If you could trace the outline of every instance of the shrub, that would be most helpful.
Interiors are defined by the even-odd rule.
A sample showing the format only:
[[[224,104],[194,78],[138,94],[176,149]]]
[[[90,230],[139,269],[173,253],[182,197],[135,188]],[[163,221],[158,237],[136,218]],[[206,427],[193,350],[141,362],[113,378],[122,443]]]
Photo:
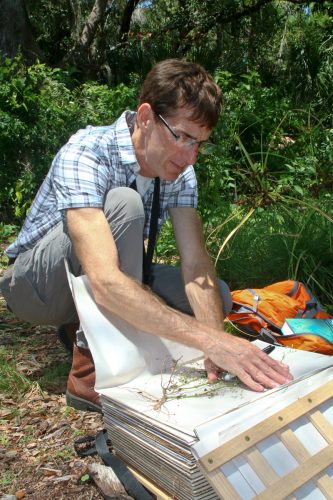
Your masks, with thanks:
[[[14,60],[5,59],[0,67],[0,181],[1,185],[0,198],[0,213],[3,220],[21,224],[37,190],[48,170],[55,154],[74,132],[88,124],[96,125],[101,124],[105,125],[114,121],[122,111],[135,105],[137,83],[133,77],[131,88],[123,85],[113,88],[93,83],[88,83],[76,87],[67,72],[50,68],[42,64],[36,64],[27,68],[18,57]]]

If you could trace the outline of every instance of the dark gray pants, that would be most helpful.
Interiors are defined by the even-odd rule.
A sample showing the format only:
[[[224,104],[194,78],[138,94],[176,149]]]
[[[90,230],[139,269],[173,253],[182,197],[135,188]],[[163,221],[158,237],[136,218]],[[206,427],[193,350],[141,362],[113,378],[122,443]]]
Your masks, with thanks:
[[[68,282],[64,264],[65,258],[69,263],[72,273],[77,276],[82,274],[81,267],[63,223],[60,223],[38,242],[33,249],[21,253],[16,260],[14,265],[9,267],[0,281],[0,289],[11,310],[20,318],[33,324],[40,324],[59,325],[78,321],[77,313]],[[121,269],[129,275],[138,280],[142,281],[142,238],[144,222],[144,211],[140,195],[135,191],[129,188],[116,188],[109,192],[105,202],[104,213],[110,225],[118,250]],[[157,264],[153,266],[153,280],[152,289],[171,306],[188,314],[192,313],[184,288],[180,268]],[[223,281],[218,281],[226,314],[231,310],[231,298],[229,288]]]

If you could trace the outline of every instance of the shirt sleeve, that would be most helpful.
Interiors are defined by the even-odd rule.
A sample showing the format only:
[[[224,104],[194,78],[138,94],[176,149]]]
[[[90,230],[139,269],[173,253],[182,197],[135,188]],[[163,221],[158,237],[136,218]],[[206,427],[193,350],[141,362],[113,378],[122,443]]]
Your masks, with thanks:
[[[102,155],[96,151],[82,144],[77,144],[69,143],[60,150],[53,163],[53,187],[58,210],[64,210],[70,208],[93,207],[103,207],[105,197],[107,192],[110,187],[110,169]]]

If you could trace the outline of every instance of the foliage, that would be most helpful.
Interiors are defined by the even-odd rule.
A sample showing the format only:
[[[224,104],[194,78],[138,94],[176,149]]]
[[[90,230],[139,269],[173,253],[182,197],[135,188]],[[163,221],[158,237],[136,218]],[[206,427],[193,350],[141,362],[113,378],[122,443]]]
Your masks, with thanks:
[[[319,9],[305,13],[297,10],[292,16],[288,16],[286,23],[286,29],[284,46],[281,55],[281,72],[277,74],[278,82],[292,98],[296,105],[301,105],[305,102],[314,101],[317,113],[323,106],[327,109],[333,106],[333,85],[332,81],[333,69],[333,51],[332,42],[333,18],[326,10]]]
[[[250,72],[244,75],[241,80],[235,82],[232,75],[225,71],[217,71],[215,77],[224,92],[225,108],[212,137],[218,146],[216,154],[209,157],[202,156],[197,162],[197,172],[201,189],[200,206],[205,220],[212,217],[218,200],[222,199],[243,205],[264,206],[290,196],[302,198],[306,196],[317,197],[320,193],[332,190],[333,184],[332,129],[327,127],[327,121],[325,116],[320,120],[312,113],[311,109],[293,109],[290,100],[280,95],[278,89],[264,87],[257,72]]]
[[[6,239],[11,236],[10,225],[20,225],[56,152],[76,130],[85,126],[111,123],[124,109],[135,107],[140,82],[154,63],[167,57],[183,57],[203,64],[213,75],[223,91],[225,102],[224,112],[212,136],[218,147],[215,155],[199,158],[196,169],[200,188],[199,208],[204,222],[210,252],[215,259],[225,243],[223,251],[217,261],[218,271],[233,287],[264,283],[293,275],[309,282],[328,302],[332,300],[330,251],[331,247],[331,230],[333,178],[333,121],[331,112],[333,95],[332,3],[317,1],[306,6],[296,1],[278,1],[259,2],[232,0],[167,0],[132,2],[125,0],[109,2],[86,55],[86,65],[76,64],[73,50],[94,3],[89,0],[78,2],[39,0],[25,0],[36,37],[47,62],[26,66],[19,56],[14,60],[2,59],[0,67],[0,213],[1,218],[0,237]],[[174,242],[171,225],[167,224],[158,243],[158,255],[165,261],[176,263]],[[138,6],[130,19],[129,31],[124,28],[126,9],[130,3]],[[313,211],[307,204],[323,208],[326,218]],[[80,6],[75,15],[73,5]],[[307,233],[312,234],[307,243]]]
[[[31,386],[31,382],[23,375],[17,370],[15,359],[12,359],[12,355],[8,354],[5,349],[0,349],[0,393],[9,396],[14,392],[19,395],[23,395]]]
[[[277,281],[288,279],[295,279],[306,283],[321,299],[327,305],[332,307],[333,299],[333,224],[312,208],[308,208],[300,204],[288,205],[280,203],[264,209],[258,207],[247,221],[227,243],[216,264],[218,275],[229,283],[232,289],[240,289],[248,287],[261,287]],[[224,241],[237,224],[243,219],[244,212],[228,204],[223,204],[216,215],[215,224],[206,224],[206,242],[210,253],[215,260]],[[332,212],[332,199],[323,197],[320,204],[325,210]]]
[[[24,218],[38,187],[41,183],[57,151],[75,131],[89,124],[110,124],[125,109],[135,105],[137,82],[133,76],[130,88],[122,84],[112,89],[104,85],[100,86],[93,82],[75,86],[69,85],[70,77],[67,72],[50,68],[43,64],[36,64],[27,68],[19,58],[15,60],[6,59],[0,67],[0,132],[0,212],[4,220],[20,223]]]

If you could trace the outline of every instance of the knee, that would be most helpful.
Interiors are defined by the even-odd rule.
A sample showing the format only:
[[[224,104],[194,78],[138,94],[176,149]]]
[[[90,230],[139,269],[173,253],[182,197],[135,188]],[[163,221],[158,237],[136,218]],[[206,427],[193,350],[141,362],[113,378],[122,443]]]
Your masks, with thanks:
[[[141,197],[134,189],[127,187],[118,187],[120,188],[111,189],[108,193],[104,205],[104,212],[108,220],[116,223],[122,220],[127,219],[127,220],[140,218],[144,219],[144,209]]]

